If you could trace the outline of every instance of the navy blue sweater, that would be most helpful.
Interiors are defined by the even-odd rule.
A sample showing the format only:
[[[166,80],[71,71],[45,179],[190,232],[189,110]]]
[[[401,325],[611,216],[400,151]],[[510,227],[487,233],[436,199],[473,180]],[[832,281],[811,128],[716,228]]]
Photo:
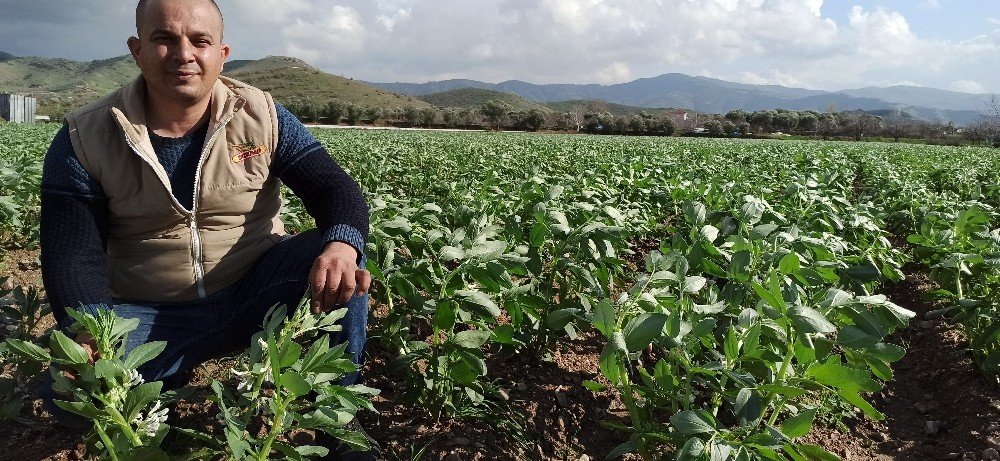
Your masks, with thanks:
[[[84,169],[76,156],[70,140],[67,127],[63,126],[54,139],[45,157],[41,190],[40,244],[43,281],[54,314],[61,324],[66,319],[65,307],[80,307],[91,312],[112,305],[107,266],[106,243],[109,231],[107,199],[100,184]],[[322,146],[289,111],[277,104],[279,137],[271,168],[272,172],[298,196],[328,241],[340,241],[352,245],[362,256],[368,233],[369,223],[368,208],[359,186],[330,156]],[[164,138],[151,133],[151,140],[157,157],[166,170],[175,196],[181,205],[190,210],[192,206],[195,175],[207,128],[203,126],[190,135],[180,138]]]

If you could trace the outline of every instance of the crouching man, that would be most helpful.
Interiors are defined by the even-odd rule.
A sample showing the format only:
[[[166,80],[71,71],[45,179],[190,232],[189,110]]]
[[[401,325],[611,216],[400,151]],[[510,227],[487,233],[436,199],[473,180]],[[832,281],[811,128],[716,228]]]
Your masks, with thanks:
[[[231,48],[223,43],[223,16],[213,0],[140,0],[136,10],[136,36],[128,39],[128,47],[142,75],[121,89],[69,115],[46,155],[42,180],[41,257],[44,285],[60,328],[69,327],[66,306],[93,312],[110,308],[120,317],[138,318],[141,326],[128,337],[128,350],[150,341],[167,341],[167,350],[139,370],[147,381],[160,380],[177,386],[181,376],[207,359],[245,348],[271,306],[279,303],[294,307],[309,289],[314,312],[346,305],[349,311],[334,342],[348,341],[348,353],[360,364],[365,342],[370,276],[363,268],[363,252],[368,230],[368,208],[357,184],[344,172],[297,120],[263,91],[220,75]],[[287,185],[302,201],[319,229],[292,236],[286,235],[279,215],[281,182]],[[50,385],[42,390],[52,409]],[[54,409],[63,421],[73,415]],[[75,338],[86,347],[90,337]]]

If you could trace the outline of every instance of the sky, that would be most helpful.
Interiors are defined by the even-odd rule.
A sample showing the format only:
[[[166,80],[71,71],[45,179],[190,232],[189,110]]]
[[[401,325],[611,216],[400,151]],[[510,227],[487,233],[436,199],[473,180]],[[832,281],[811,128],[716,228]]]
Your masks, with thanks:
[[[1000,1],[994,0],[457,0],[218,0],[226,21],[225,39],[234,50],[229,59],[255,59],[270,55],[295,56],[331,73],[361,80],[381,82],[421,82],[457,78],[496,82],[513,79],[537,83],[619,83],[673,72],[711,77],[735,82],[830,90],[905,84],[976,93],[1000,93]],[[80,60],[102,59],[127,54],[125,40],[134,33],[134,2],[117,0],[1,0],[0,50],[19,56],[59,57]]]

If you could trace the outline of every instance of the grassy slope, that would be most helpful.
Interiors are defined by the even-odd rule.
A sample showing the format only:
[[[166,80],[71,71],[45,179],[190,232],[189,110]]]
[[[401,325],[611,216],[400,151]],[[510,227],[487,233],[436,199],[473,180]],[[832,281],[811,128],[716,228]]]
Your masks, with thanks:
[[[60,116],[69,111],[86,104],[126,84],[138,75],[138,70],[130,56],[87,62],[48,58],[16,57],[0,52],[0,91],[31,95],[39,99],[38,114]],[[352,80],[323,72],[298,59],[283,57],[270,57],[259,60],[234,61],[226,65],[226,74],[271,92],[280,103],[293,98],[310,98],[322,103],[334,98],[364,106],[399,107],[411,106],[428,107],[427,103],[405,96],[392,94]]]
[[[439,107],[469,108],[478,109],[491,100],[497,100],[504,101],[520,111],[534,108],[548,113],[552,110],[543,105],[535,103],[514,94],[484,89],[472,88],[461,88],[417,97],[417,98],[430,104]]]
[[[85,104],[127,83],[137,75],[138,71],[130,56],[122,56],[103,60],[83,62],[60,59],[29,57],[22,57],[0,60],[0,91],[32,95],[39,99],[38,114],[59,115],[67,111]]]
[[[276,56],[264,58],[253,62],[237,61],[230,65],[234,70],[225,74],[270,92],[278,102],[286,102],[297,97],[323,103],[334,98],[346,103],[355,103],[363,106],[396,107],[429,107],[426,103],[410,97],[387,92],[353,80],[324,72],[311,66],[303,61],[293,58]]]
[[[559,113],[574,112],[586,113],[600,111],[606,111],[616,116],[625,116],[637,114],[641,111],[658,116],[665,114],[674,109],[654,109],[637,107],[600,101],[576,100],[570,101],[550,102],[542,103],[551,110]]]

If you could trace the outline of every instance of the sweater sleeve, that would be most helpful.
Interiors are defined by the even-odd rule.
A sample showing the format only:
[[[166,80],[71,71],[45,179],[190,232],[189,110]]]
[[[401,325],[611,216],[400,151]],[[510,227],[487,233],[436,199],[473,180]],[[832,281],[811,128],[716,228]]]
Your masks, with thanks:
[[[279,139],[273,167],[281,180],[301,199],[306,209],[316,222],[318,228],[328,241],[339,241],[351,245],[358,253],[358,262],[363,255],[369,228],[369,209],[359,186],[334,160],[321,145],[294,116],[280,105],[277,106],[279,125]]]
[[[45,157],[43,168],[41,191],[40,240],[43,284],[54,315],[60,326],[66,328],[73,322],[66,314],[66,306],[94,314],[98,310],[111,308],[111,297],[105,248],[108,228],[107,200],[101,187],[82,166],[76,156],[69,138],[68,130],[65,125],[56,135]]]

